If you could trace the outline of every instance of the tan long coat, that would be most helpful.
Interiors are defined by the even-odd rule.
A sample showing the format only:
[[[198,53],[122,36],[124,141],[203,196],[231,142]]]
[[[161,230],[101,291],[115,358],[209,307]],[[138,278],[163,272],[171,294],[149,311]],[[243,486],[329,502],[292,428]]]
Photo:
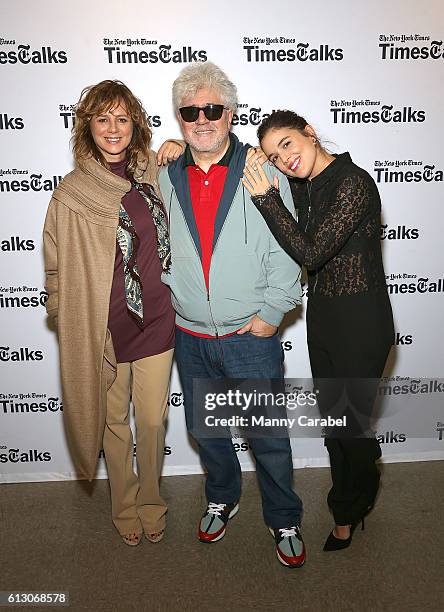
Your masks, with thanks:
[[[46,287],[49,296],[46,307],[49,317],[53,319],[58,331],[65,432],[68,443],[79,478],[93,479],[103,438],[106,410],[106,392],[116,377],[116,362],[110,334],[107,328],[109,301],[114,269],[119,208],[122,198],[131,188],[130,182],[115,175],[97,162],[91,158],[66,176],[54,192],[48,208],[44,229],[44,244]],[[158,194],[157,177],[158,172],[154,154],[150,152],[149,160],[141,160],[135,177],[138,181],[153,184]]]

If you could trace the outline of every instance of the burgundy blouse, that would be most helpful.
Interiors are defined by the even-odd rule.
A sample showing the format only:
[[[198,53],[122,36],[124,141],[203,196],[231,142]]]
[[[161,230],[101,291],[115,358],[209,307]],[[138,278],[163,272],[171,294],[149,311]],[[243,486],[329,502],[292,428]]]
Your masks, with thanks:
[[[151,213],[146,203],[136,189],[134,187],[123,197],[122,204],[131,219],[140,242],[137,258],[138,269],[141,278],[144,321],[143,329],[140,328],[128,313],[125,296],[123,258],[116,240],[116,254],[113,279],[110,298],[108,327],[111,333],[116,357],[118,363],[133,361],[162,353],[174,347],[174,327],[175,315],[171,304],[170,289],[160,281],[161,266],[157,251],[157,236]],[[126,179],[126,160],[110,163],[110,168],[113,173]]]

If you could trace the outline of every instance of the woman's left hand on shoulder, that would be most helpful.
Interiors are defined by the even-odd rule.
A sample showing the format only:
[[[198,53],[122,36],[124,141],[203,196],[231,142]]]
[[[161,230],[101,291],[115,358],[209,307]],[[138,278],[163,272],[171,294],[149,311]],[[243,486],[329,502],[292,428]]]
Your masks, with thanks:
[[[257,147],[258,148],[250,148],[247,154],[244,170],[244,175],[242,182],[251,195],[256,196],[265,194],[271,186],[271,184],[263,168],[263,164],[267,162],[267,158],[261,148]],[[278,190],[279,186],[278,177],[274,176],[273,180],[273,184]]]

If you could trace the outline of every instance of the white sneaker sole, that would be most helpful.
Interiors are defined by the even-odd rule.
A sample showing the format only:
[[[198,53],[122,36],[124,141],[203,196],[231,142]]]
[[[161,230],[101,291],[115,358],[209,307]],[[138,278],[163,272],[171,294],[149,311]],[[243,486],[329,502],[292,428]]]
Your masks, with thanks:
[[[228,518],[230,519],[232,518],[238,513],[239,509],[239,504],[237,503],[235,507],[234,507],[230,513]]]

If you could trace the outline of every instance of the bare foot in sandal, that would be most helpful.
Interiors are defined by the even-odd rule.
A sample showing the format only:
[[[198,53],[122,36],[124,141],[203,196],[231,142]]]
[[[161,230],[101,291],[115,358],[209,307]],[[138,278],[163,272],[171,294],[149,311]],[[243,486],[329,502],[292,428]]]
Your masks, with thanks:
[[[155,543],[160,542],[163,538],[165,533],[165,529],[161,529],[160,531],[151,533],[145,533],[145,536],[150,542]]]
[[[129,534],[121,536],[125,544],[129,546],[136,546],[140,543],[142,536],[142,534],[134,532]]]

